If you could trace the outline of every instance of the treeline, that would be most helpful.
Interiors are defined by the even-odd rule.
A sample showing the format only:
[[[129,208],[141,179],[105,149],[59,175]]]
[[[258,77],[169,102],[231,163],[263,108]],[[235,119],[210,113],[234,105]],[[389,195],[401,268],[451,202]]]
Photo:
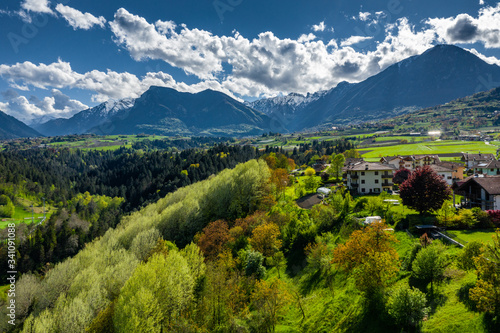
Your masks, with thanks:
[[[265,151],[260,151],[250,146],[229,145],[224,143],[218,144],[207,150],[187,149],[179,153],[162,151],[146,151],[124,148],[112,151],[57,149],[50,148],[0,152],[0,184],[13,184],[11,193],[4,193],[15,199],[17,190],[45,197],[50,204],[65,207],[68,201],[77,194],[87,192],[93,195],[105,195],[111,197],[121,197],[125,199],[123,210],[128,212],[155,201],[176,189],[204,179],[225,169],[272,152],[281,152],[294,160],[297,165],[307,164],[314,157],[341,153],[354,148],[354,144],[348,140],[341,139],[333,141],[314,141],[310,144],[303,144],[292,152],[286,152],[278,147],[266,147]]]
[[[189,139],[152,139],[154,140],[146,139],[141,141],[137,141],[132,144],[132,148],[135,149],[152,150],[156,149],[163,150],[174,148],[179,150],[183,150],[193,148],[206,147],[210,147],[214,145],[214,144],[229,143],[235,140],[230,138],[224,137],[192,137]]]
[[[51,204],[65,206],[69,200],[77,194],[87,192],[94,194],[125,198],[123,211],[130,211],[150,202],[154,202],[168,193],[186,185],[202,180],[227,168],[232,168],[237,164],[258,157],[258,153],[254,148],[219,144],[208,150],[187,149],[179,153],[159,151],[145,152],[123,148],[113,151],[100,151],[94,150],[86,152],[80,150],[60,149],[35,149],[4,152],[0,153],[0,183],[7,183],[23,186],[26,191],[46,198]],[[15,187],[13,193],[8,193],[15,198],[16,194]]]

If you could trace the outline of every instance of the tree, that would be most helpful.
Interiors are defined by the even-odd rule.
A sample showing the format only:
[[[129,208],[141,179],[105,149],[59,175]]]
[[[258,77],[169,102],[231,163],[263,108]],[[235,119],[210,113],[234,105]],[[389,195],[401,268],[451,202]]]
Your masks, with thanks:
[[[460,254],[459,254],[457,259],[458,267],[464,270],[471,270],[476,268],[475,262],[475,258],[480,256],[483,252],[483,243],[476,241],[471,241],[465,245]]]
[[[287,170],[283,168],[276,168],[278,169],[271,170],[271,182],[274,186],[276,193],[277,197],[281,196],[284,192],[284,191],[289,184],[290,182],[289,175]]]
[[[485,252],[475,259],[475,267],[476,265],[478,279],[474,288],[470,289],[470,298],[477,303],[478,309],[484,312],[490,313],[499,318],[500,314],[500,231],[498,228],[493,238],[493,243],[485,246]]]
[[[264,320],[259,320],[264,326],[268,326],[266,330],[268,332],[275,332],[275,328],[277,323],[278,317],[292,300],[292,296],[288,290],[286,283],[279,279],[274,279],[270,281],[261,280],[256,282],[255,290],[252,296],[252,303],[255,308],[264,315]]]
[[[424,166],[415,170],[406,181],[403,182],[400,186],[400,196],[404,205],[408,206],[415,209],[421,214],[436,210],[441,208],[445,200],[449,198],[451,193],[450,189],[446,182],[428,166]]]
[[[193,297],[193,288],[195,284],[188,262],[178,251],[170,251],[166,257],[160,254],[153,255],[147,263],[139,265],[121,290],[115,309],[113,321],[117,332],[162,332],[171,325],[188,305]]]
[[[13,216],[15,211],[15,207],[9,197],[5,195],[0,195],[0,217],[5,217],[9,218]]]
[[[414,272],[415,277],[426,282],[431,284],[431,293],[433,290],[433,284],[442,277],[446,266],[446,263],[444,255],[443,247],[438,245],[430,245],[420,250],[412,264],[413,274]]]
[[[319,185],[319,181],[316,177],[312,176],[310,176],[306,178],[305,183],[304,181],[306,191],[314,191]]]
[[[227,223],[222,220],[218,220],[211,223],[204,228],[202,234],[198,239],[197,244],[200,248],[207,259],[213,260],[217,258],[218,254],[222,252],[226,244],[230,239],[229,229]]]
[[[316,172],[315,171],[313,168],[309,167],[304,171],[305,176],[310,177],[314,176]]]
[[[361,156],[357,150],[355,149],[352,149],[345,151],[344,154],[346,158],[361,158]]]
[[[338,179],[342,172],[342,167],[343,167],[345,162],[345,158],[343,154],[338,154],[331,158],[331,166],[336,177],[336,179]]]
[[[396,171],[393,176],[393,183],[396,184],[400,185],[401,184],[409,178],[411,174],[411,171],[405,168],[404,168]]]
[[[266,257],[272,257],[281,247],[282,243],[280,239],[279,240],[280,232],[279,227],[274,223],[270,222],[257,227],[253,230],[252,235],[249,241],[253,248],[254,249],[262,253]]]
[[[421,321],[427,314],[428,310],[426,307],[426,295],[417,289],[405,286],[396,290],[389,298],[387,306],[389,315],[395,320],[396,324],[403,326],[405,328],[418,326]]]
[[[397,239],[390,233],[385,230],[387,228],[385,224],[381,222],[377,222],[370,225],[362,230],[357,230],[353,232],[346,243],[338,245],[333,252],[333,258],[332,262],[336,264],[345,271],[354,275],[357,287],[369,296],[373,292],[378,291],[386,286],[390,279],[394,277],[399,269],[399,257],[392,244],[397,242]]]

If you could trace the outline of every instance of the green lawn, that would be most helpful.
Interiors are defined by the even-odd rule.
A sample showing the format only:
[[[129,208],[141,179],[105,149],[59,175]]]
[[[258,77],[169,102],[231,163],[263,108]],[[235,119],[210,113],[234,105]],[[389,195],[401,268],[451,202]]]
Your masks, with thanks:
[[[492,242],[492,237],[495,233],[495,229],[477,229],[475,230],[456,230],[448,231],[448,233],[455,235],[455,236],[468,242],[475,241],[479,241],[484,243],[487,244]]]

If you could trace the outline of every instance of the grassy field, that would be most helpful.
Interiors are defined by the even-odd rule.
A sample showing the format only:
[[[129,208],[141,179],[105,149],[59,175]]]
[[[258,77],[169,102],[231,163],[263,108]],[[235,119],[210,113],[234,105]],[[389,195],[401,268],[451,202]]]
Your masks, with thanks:
[[[491,153],[495,154],[499,146],[492,144],[487,144],[483,142],[469,141],[431,141],[429,142],[415,143],[381,147],[372,147],[374,148],[366,147],[359,150],[367,151],[361,155],[366,159],[373,159],[375,160],[383,156],[402,155],[434,154],[457,153],[465,152],[474,153]]]
[[[495,233],[495,229],[477,229],[475,230],[456,230],[448,231],[448,233],[452,234],[459,238],[468,242],[475,241],[483,242],[483,243],[487,244],[492,243],[492,237]]]
[[[29,206],[33,203],[27,199],[21,198],[16,199],[21,203],[16,205],[14,214],[12,218],[0,218],[0,229],[6,228],[9,223],[13,223],[18,224],[23,222],[29,224],[33,223],[31,209]],[[43,207],[37,207],[35,203],[33,218],[35,223],[43,218]],[[52,213],[56,211],[56,209],[47,205],[46,208],[46,215],[48,219]]]

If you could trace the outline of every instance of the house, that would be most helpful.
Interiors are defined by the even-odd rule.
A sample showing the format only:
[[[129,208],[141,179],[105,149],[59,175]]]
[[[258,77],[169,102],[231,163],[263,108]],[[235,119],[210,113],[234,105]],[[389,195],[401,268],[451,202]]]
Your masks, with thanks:
[[[385,157],[381,157],[380,163],[394,166],[397,169],[407,168],[408,169],[412,169],[413,161],[412,157],[406,156],[389,156]]]
[[[413,169],[415,169],[418,167],[422,167],[422,166],[435,164],[441,162],[441,161],[438,155],[417,155],[413,156],[413,158],[414,162],[413,163]]]
[[[444,166],[439,165],[435,164],[431,164],[433,165],[429,165],[430,168],[444,179],[447,183],[447,184],[451,186],[453,183],[453,170]]]
[[[398,169],[390,164],[386,164],[371,162],[359,162],[343,168],[346,177],[345,182],[347,189],[354,193],[364,194],[375,193],[380,193],[383,191],[387,191],[392,190],[393,183],[392,182],[393,172]]]
[[[462,162],[465,162],[466,168],[471,169],[476,165],[480,163],[485,163],[493,160],[497,160],[493,154],[482,154],[479,152],[480,153],[476,154],[463,153],[461,159]]]
[[[411,170],[421,167],[425,165],[429,165],[441,162],[441,161],[438,155],[411,155],[407,156],[389,156],[381,158],[380,162],[384,164],[389,164],[394,166],[399,169],[405,168]]]
[[[463,180],[464,178],[464,174],[465,168],[464,164],[455,162],[442,161],[435,164],[452,170],[452,177],[453,181]]]
[[[492,160],[488,161],[480,162],[479,163],[473,166],[474,172],[476,174],[496,175],[500,175],[500,161],[496,160]]]
[[[479,207],[483,210],[496,210],[500,209],[500,176],[479,175],[470,177],[463,181],[453,186],[454,194],[463,195],[462,206],[467,207]]]

